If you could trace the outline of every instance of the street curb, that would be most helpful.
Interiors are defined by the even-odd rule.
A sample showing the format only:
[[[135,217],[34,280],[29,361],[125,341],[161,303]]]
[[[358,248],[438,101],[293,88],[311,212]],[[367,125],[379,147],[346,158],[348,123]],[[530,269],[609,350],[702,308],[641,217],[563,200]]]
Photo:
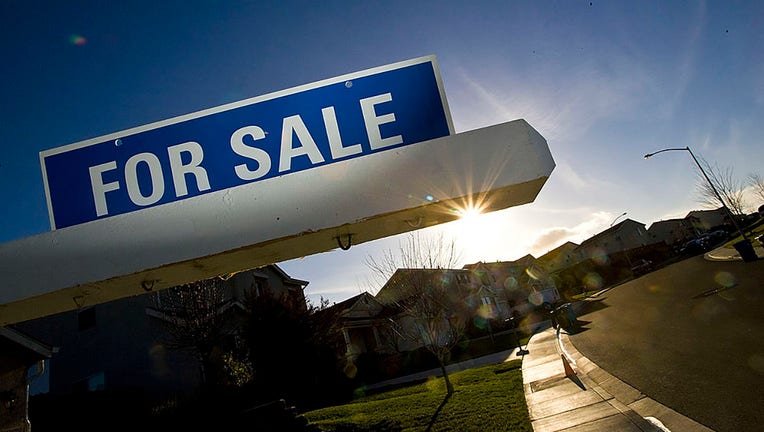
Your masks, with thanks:
[[[597,385],[597,392],[601,391],[604,398],[608,395],[612,396],[618,403],[631,410],[643,418],[656,418],[672,432],[714,432],[713,430],[699,423],[648,397],[635,388],[601,368],[578,351],[575,347],[567,333],[561,331],[560,338],[560,343],[564,345],[566,351],[574,360],[579,371]]]
[[[737,261],[742,261],[742,258],[737,253],[727,254],[720,254],[722,248],[719,248],[712,251],[708,252],[704,254],[704,259],[708,261],[720,262]]]

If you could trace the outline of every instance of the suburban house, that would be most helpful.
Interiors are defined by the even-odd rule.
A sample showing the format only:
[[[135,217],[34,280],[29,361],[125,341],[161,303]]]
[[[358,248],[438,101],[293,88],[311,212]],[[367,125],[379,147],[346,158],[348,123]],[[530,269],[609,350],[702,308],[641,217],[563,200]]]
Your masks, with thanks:
[[[338,357],[353,361],[361,354],[371,352],[381,353],[395,351],[396,345],[388,319],[397,313],[397,309],[384,306],[371,294],[364,292],[320,311],[316,312],[318,320],[329,321],[333,324],[334,330],[341,332],[345,349],[341,352],[336,353]]]
[[[545,303],[552,303],[560,298],[551,277],[535,258],[529,255],[515,261],[488,263],[479,262],[465,266],[461,269],[397,269],[375,296],[365,292],[318,312],[324,320],[332,320],[336,330],[343,335],[345,350],[339,356],[352,361],[365,352],[386,353],[410,351],[422,347],[421,343],[396,336],[391,319],[402,325],[414,325],[414,318],[407,316],[406,302],[411,301],[423,287],[435,284],[439,287],[439,298],[453,306],[451,310],[455,318],[478,327],[486,328],[490,322],[504,323],[509,317],[528,314]]]
[[[644,246],[650,243],[644,224],[627,218],[623,221],[605,230],[582,242],[578,248],[578,252],[582,259],[597,259],[600,257],[606,257],[613,254],[626,251]]]
[[[411,351],[421,347],[422,342],[400,337],[396,333],[396,326],[392,325],[391,319],[405,327],[415,325],[415,318],[407,315],[407,302],[412,301],[423,287],[437,286],[442,300],[453,306],[451,310],[455,318],[465,322],[471,322],[473,317],[482,315],[485,319],[497,317],[497,309],[500,299],[493,287],[481,284],[472,271],[468,269],[397,269],[375,296],[368,293],[362,293],[318,312],[323,320],[332,320],[335,329],[343,334],[345,349],[339,356],[352,361],[362,354],[372,352],[380,354]]]
[[[18,328],[59,348],[58,352],[51,357],[48,389],[51,394],[65,394],[110,389],[129,389],[136,388],[159,394],[177,394],[192,390],[201,383],[200,362],[191,352],[171,346],[167,322],[179,318],[171,316],[166,305],[169,290],[163,290],[20,323]],[[235,274],[223,280],[224,294],[217,301],[217,313],[233,317],[227,321],[231,329],[231,337],[235,338],[235,316],[242,316],[248,299],[263,295],[270,295],[298,308],[306,308],[303,290],[308,282],[292,278],[275,264]]]
[[[517,260],[501,262],[486,263],[480,262],[473,264],[465,265],[464,269],[470,270],[480,282],[482,288],[488,289],[495,297],[498,310],[498,318],[503,319],[518,315],[525,316],[544,303],[551,304],[558,300],[559,296],[553,279],[542,263],[531,255],[527,255]]]
[[[378,292],[375,297],[378,302],[387,308],[386,313],[391,313],[395,315],[394,319],[402,326],[406,328],[416,325],[415,320],[407,311],[407,305],[417,301],[417,295],[427,288],[432,287],[438,287],[437,297],[446,307],[452,316],[443,319],[456,319],[465,322],[469,322],[476,312],[481,303],[480,296],[493,296],[490,292],[481,289],[474,281],[470,272],[466,270],[452,269],[397,269]],[[392,338],[396,342],[395,351],[410,351],[418,348],[423,345],[417,341],[400,338]]]
[[[731,225],[732,223],[724,207],[713,210],[697,210],[689,212],[685,217],[696,231],[700,233],[704,233],[723,225]]]
[[[569,241],[551,250],[537,259],[538,265],[548,273],[551,274],[570,267],[578,263],[581,259],[578,253],[578,244]]]
[[[0,431],[7,432],[27,432],[32,429],[28,417],[28,408],[27,404],[30,380],[42,374],[44,370],[45,360],[52,356],[54,349],[38,340],[11,327],[0,327]]]
[[[664,243],[670,246],[678,244],[682,244],[689,240],[697,237],[697,233],[690,220],[686,218],[684,219],[672,219],[655,222],[648,228],[647,233],[651,243]]]

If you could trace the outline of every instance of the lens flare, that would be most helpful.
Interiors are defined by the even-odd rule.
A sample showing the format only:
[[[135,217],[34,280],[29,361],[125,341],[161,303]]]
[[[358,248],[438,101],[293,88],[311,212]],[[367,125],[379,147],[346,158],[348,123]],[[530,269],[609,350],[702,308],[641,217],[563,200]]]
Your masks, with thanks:
[[[756,353],[748,358],[748,363],[749,367],[760,375],[764,375],[764,355],[760,353]]]
[[[505,279],[504,283],[504,287],[509,290],[516,290],[518,287],[518,281],[512,276],[510,276]]]
[[[536,280],[540,280],[542,277],[542,273],[541,275],[540,270],[532,266],[527,268],[526,267],[525,273],[531,278]]]
[[[343,367],[343,371],[347,377],[352,379],[356,376],[358,371],[356,365],[351,361],[347,361]]]
[[[488,324],[488,320],[481,316],[476,316],[473,320],[473,324],[476,328],[481,329],[486,329]]]
[[[593,272],[586,275],[583,280],[584,284],[590,289],[600,289],[603,284],[602,277],[598,274]]]
[[[477,208],[468,208],[458,211],[461,219],[465,221],[470,223],[475,222],[478,217],[482,214],[481,209]]]
[[[737,281],[734,275],[728,272],[720,271],[714,276],[714,280],[719,284],[727,288],[730,288],[736,285]]]
[[[85,45],[87,42],[86,38],[80,35],[72,35],[69,37],[69,41],[72,45],[81,46]]]
[[[496,311],[493,305],[488,305],[484,304],[479,307],[477,311],[478,316],[479,316],[487,320],[487,319],[491,319],[496,318]]]
[[[607,265],[609,261],[609,258],[605,251],[601,249],[597,248],[592,253],[591,259],[597,264],[600,265]]]
[[[539,306],[543,304],[544,300],[543,294],[542,294],[538,292],[533,292],[535,293],[531,293],[528,297],[529,302],[535,306]]]

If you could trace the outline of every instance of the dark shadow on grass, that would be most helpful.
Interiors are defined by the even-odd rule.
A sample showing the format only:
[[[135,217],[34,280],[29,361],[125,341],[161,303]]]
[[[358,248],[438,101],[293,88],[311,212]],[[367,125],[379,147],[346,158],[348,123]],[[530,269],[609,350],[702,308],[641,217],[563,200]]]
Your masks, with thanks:
[[[444,399],[439,406],[433,415],[430,421],[426,430],[426,432],[430,432],[436,421],[440,413],[452,395],[447,393]]]

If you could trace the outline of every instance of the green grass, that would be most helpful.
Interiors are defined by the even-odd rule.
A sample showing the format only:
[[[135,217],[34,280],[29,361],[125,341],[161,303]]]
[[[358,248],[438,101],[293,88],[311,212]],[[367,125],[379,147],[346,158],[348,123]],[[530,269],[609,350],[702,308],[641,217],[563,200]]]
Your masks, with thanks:
[[[761,224],[753,229],[750,233],[750,236],[748,230],[745,231],[751,241],[755,243],[757,241],[753,240],[764,232],[764,224]],[[731,249],[734,248],[734,244],[742,240],[742,236],[738,235],[738,236],[724,244],[723,247]],[[754,246],[758,246],[756,243]]]
[[[317,410],[305,413],[305,417],[324,431],[379,430],[425,431],[430,423],[434,421],[431,431],[532,431],[524,395],[520,360],[468,370],[449,375],[455,388],[455,394],[438,410],[446,395],[445,385],[442,378],[432,378],[426,382],[372,395],[362,396],[347,404]],[[379,426],[384,424],[397,426],[385,428]]]

